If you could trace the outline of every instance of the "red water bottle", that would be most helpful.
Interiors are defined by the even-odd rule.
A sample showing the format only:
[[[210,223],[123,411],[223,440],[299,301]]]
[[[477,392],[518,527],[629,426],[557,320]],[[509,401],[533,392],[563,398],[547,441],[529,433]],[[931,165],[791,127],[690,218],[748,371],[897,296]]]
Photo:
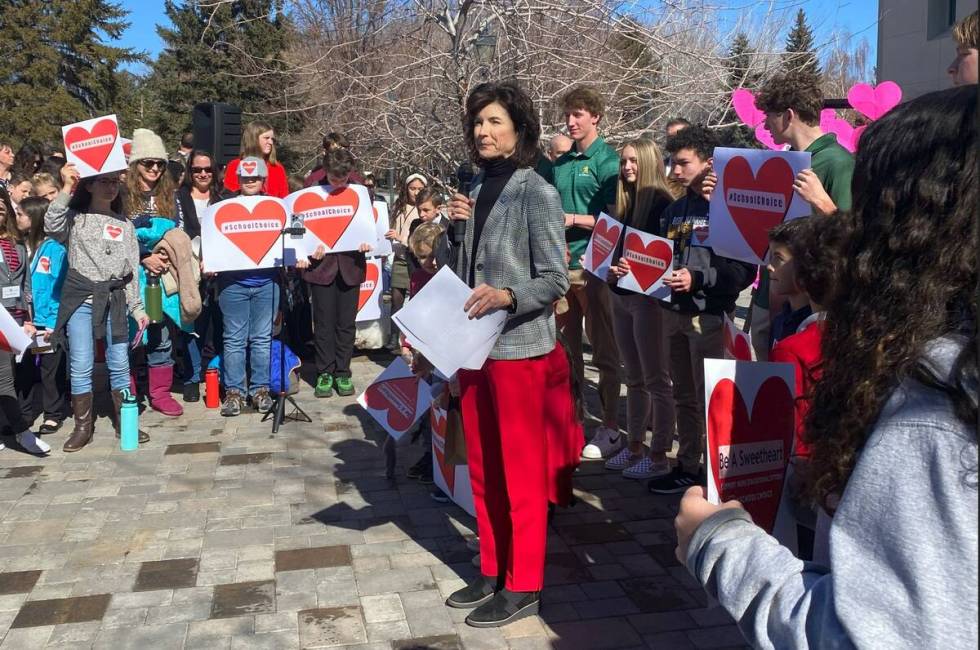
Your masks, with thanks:
[[[220,404],[220,399],[219,372],[217,368],[211,368],[206,370],[205,375],[205,386],[206,390],[205,399],[205,406],[208,408],[218,408]]]

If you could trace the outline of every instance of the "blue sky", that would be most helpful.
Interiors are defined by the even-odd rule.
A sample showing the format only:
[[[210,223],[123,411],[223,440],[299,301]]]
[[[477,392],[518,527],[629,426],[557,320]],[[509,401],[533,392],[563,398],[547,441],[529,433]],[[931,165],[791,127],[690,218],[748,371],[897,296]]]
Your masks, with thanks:
[[[872,61],[876,53],[877,35],[877,0],[771,0],[777,7],[793,11],[800,6],[806,11],[808,19],[816,34],[818,44],[823,42],[828,35],[839,29],[845,29],[861,38],[866,37],[871,47]],[[146,52],[152,57],[156,56],[162,47],[162,43],[156,32],[156,24],[166,22],[162,0],[122,0],[120,4],[130,12],[129,19],[131,25],[122,37],[122,45]],[[755,5],[758,0],[715,0],[710,4],[727,5],[734,12],[742,12],[745,7]],[[141,71],[142,66],[135,66],[133,71]]]

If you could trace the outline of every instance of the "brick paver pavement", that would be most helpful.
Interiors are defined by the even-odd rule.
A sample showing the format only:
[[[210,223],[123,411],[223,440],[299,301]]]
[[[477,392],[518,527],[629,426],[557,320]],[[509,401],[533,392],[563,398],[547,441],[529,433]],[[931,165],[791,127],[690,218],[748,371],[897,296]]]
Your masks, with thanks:
[[[148,411],[140,419],[153,441],[136,452],[121,453],[105,417],[98,420],[95,442],[77,454],[61,453],[68,427],[48,438],[56,451],[42,460],[9,448],[0,454],[0,648],[215,649],[227,648],[488,649],[717,648],[743,645],[738,631],[724,611],[709,606],[701,589],[674,560],[672,522],[679,497],[649,496],[643,484],[604,470],[600,462],[584,463],[575,480],[580,504],[557,514],[549,531],[547,576],[542,615],[500,629],[478,630],[464,625],[465,612],[444,607],[443,598],[476,574],[464,539],[475,534],[475,522],[457,507],[433,502],[426,487],[405,478],[403,470],[422,453],[418,447],[400,448],[398,480],[385,481],[380,431],[351,398],[315,399],[306,384],[297,399],[312,417],[313,424],[287,423],[276,436],[257,414],[225,419],[199,402],[172,420]],[[358,387],[363,388],[391,357],[360,355],[353,365]]]

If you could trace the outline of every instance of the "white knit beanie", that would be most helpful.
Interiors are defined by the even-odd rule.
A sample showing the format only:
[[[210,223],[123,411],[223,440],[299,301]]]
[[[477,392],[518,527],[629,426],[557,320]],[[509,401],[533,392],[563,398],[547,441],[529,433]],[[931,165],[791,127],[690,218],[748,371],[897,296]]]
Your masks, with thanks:
[[[135,129],[133,133],[132,146],[129,162],[134,163],[144,159],[167,160],[167,152],[162,140],[159,135],[148,129]]]

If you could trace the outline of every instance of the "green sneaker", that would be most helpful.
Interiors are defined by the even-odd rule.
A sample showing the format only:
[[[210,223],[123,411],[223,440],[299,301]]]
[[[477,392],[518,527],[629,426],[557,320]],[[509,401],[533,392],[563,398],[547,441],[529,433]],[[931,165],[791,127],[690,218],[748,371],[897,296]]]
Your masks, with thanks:
[[[322,397],[329,397],[333,395],[334,378],[328,373],[323,373],[318,376],[315,388],[315,397],[319,398]]]
[[[354,395],[355,389],[352,379],[349,377],[335,377],[336,387],[336,391],[339,396],[343,396],[345,397]]]

